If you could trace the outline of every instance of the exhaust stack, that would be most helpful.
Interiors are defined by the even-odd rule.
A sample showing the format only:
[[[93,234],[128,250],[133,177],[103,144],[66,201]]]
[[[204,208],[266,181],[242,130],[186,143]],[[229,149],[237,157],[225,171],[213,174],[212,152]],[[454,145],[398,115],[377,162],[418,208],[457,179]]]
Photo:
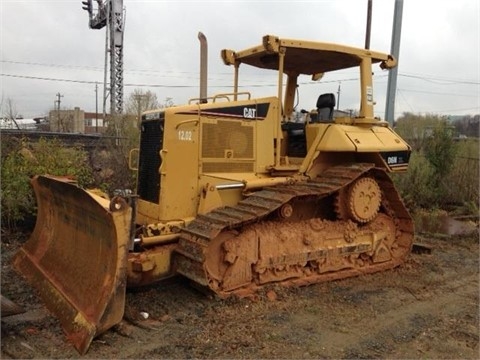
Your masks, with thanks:
[[[200,97],[200,103],[207,103],[207,85],[208,63],[208,46],[206,36],[201,32],[198,33],[198,38],[200,42],[200,94],[199,99]]]

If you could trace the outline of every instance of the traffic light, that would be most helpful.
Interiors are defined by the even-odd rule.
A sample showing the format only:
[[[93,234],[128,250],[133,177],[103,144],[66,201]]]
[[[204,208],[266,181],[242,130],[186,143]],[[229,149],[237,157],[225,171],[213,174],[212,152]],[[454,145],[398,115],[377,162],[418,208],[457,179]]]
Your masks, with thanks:
[[[86,1],[82,1],[83,7],[82,5],[82,9],[87,10],[90,14],[92,11],[92,0],[88,0]]]

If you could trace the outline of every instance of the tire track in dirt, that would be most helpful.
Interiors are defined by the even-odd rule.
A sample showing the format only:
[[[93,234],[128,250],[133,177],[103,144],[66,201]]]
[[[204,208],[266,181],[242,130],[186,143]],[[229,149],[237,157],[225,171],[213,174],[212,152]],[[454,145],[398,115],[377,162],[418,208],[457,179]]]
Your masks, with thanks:
[[[419,300],[415,299],[409,303],[403,303],[398,309],[394,309],[380,315],[365,318],[359,322],[353,322],[349,333],[344,334],[340,337],[333,334],[326,336],[327,352],[336,353],[335,349],[345,349],[340,357],[351,358],[367,358],[392,355],[400,350],[405,351],[412,347],[410,343],[437,325],[445,319],[457,317],[466,312],[475,311],[475,296],[478,300],[478,277],[473,275],[457,281],[454,292],[449,285],[436,289],[434,297],[434,305],[429,296],[427,300]],[[459,299],[472,298],[471,305],[459,303]],[[359,340],[358,335],[362,333],[363,329],[365,336]],[[411,355],[419,356],[413,351]],[[474,355],[473,348],[470,355]]]

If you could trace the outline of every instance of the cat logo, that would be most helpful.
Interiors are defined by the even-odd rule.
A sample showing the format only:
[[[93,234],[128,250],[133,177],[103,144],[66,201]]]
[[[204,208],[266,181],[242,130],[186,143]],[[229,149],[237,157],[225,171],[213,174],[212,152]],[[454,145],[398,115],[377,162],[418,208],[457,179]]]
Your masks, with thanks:
[[[253,119],[257,118],[256,117],[256,109],[254,108],[244,108],[243,110],[243,114],[244,118]]]

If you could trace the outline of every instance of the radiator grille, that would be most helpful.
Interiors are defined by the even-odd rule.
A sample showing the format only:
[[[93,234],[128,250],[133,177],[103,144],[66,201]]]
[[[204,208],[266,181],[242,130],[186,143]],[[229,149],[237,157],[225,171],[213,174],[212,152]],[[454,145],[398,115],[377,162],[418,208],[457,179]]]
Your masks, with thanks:
[[[155,203],[159,203],[160,183],[160,175],[158,170],[161,164],[159,153],[163,146],[163,118],[152,121],[146,121],[142,123],[140,142],[139,168],[138,173],[138,193],[140,198],[147,201]]]
[[[204,123],[202,127],[202,158],[226,158],[227,152],[229,159],[253,159],[254,155],[254,130],[253,126],[242,126],[242,123],[238,121],[218,121],[216,124]]]

